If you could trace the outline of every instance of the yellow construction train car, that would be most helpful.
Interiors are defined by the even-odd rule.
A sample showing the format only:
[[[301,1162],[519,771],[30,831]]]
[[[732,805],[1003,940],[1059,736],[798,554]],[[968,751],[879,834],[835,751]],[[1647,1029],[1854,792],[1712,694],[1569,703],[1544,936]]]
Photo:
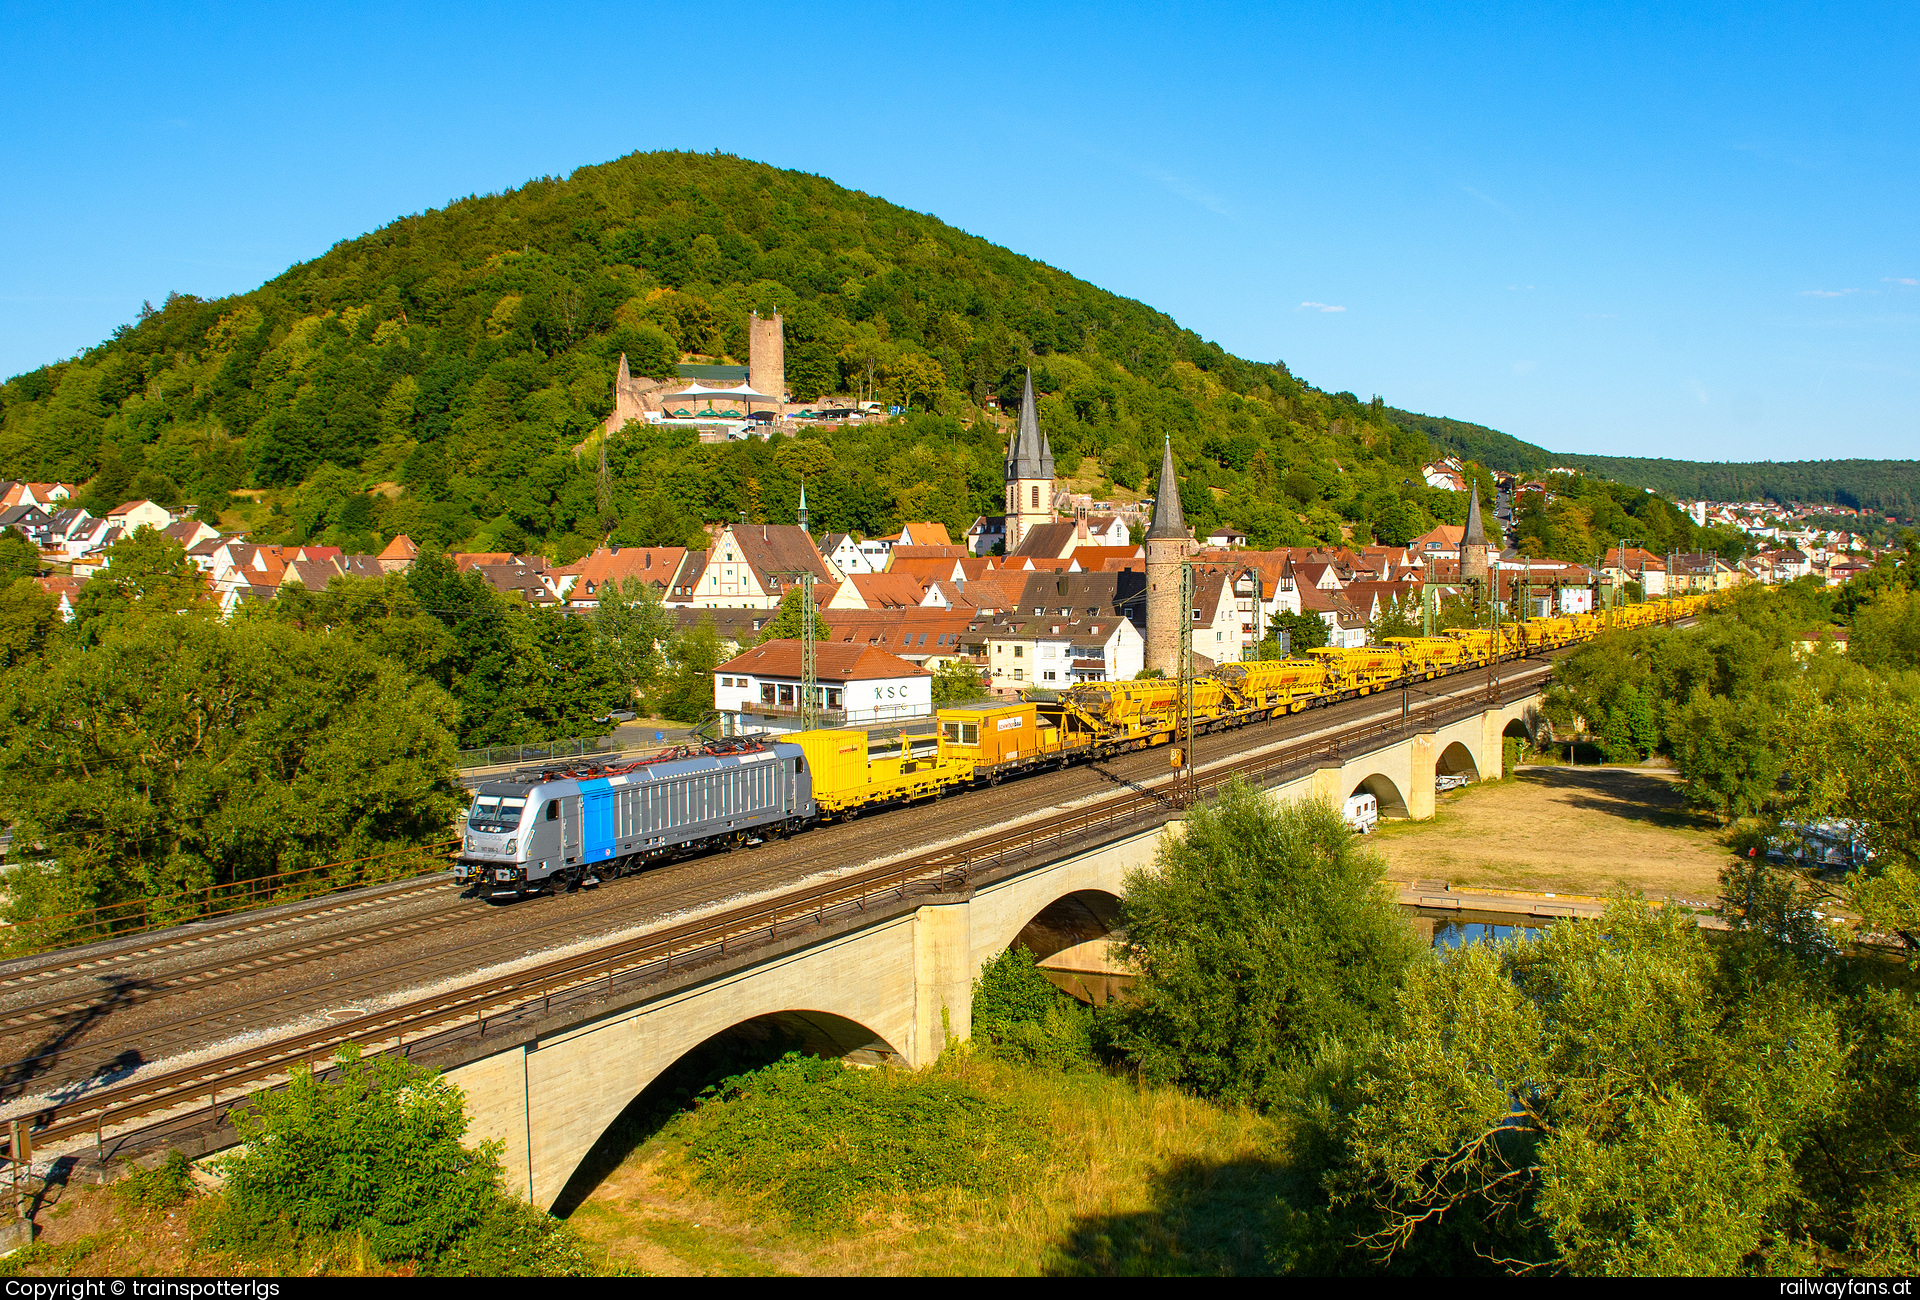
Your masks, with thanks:
[[[1236,700],[1238,707],[1263,716],[1301,711],[1325,693],[1329,672],[1324,661],[1316,659],[1288,659],[1245,662],[1221,665],[1212,672]]]
[[[1305,652],[1326,665],[1328,676],[1328,692],[1336,697],[1351,695],[1366,695],[1399,681],[1404,672],[1401,653],[1397,647],[1388,645],[1351,648],[1316,648]]]
[[[906,747],[870,751],[866,732],[814,732],[801,743],[819,747],[817,787],[820,804],[831,812],[925,797],[944,784],[991,784],[1024,771],[1168,743],[1176,738],[1181,716],[1180,682],[1169,678],[1081,684],[1062,692],[1036,692],[1033,698],[950,706],[937,711],[937,745],[932,758],[915,758]],[[1437,636],[1397,638],[1369,648],[1316,648],[1294,659],[1223,664],[1199,676],[1193,684],[1193,729],[1199,735],[1328,703],[1563,647],[1612,629],[1637,627],[1692,616],[1707,608],[1708,597],[1692,596],[1592,613],[1531,619],[1490,628],[1456,628]]]
[[[930,798],[971,779],[971,764],[936,753],[932,758],[914,756],[904,733],[897,744],[872,750],[868,732],[860,729],[835,729],[791,733],[780,738],[801,746],[812,774],[812,788],[816,803],[825,815],[851,816],[866,808]]]

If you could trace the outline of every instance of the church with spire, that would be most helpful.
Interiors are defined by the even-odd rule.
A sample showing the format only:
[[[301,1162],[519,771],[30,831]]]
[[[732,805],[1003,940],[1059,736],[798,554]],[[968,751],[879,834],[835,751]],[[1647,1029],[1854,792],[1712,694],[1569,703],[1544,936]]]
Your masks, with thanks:
[[[1006,488],[1005,553],[1011,556],[1018,550],[1023,540],[1034,527],[1054,522],[1054,463],[1049,443],[1039,424],[1030,368],[1026,374],[1020,415],[1007,449],[1005,465]]]

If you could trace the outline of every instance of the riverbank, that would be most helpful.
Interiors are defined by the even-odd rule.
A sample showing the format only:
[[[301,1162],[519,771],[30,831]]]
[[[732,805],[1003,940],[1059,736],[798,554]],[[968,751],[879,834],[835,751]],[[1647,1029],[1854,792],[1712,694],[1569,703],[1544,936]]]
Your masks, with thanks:
[[[1382,822],[1370,845],[1385,858],[1390,878],[1408,883],[1445,881],[1454,891],[1507,890],[1533,895],[1582,895],[1600,899],[1620,889],[1655,900],[1670,899],[1708,907],[1718,896],[1718,874],[1728,857],[1718,824],[1685,806],[1675,775],[1663,768],[1519,766],[1510,778],[1476,784],[1438,796],[1435,818],[1422,822]]]

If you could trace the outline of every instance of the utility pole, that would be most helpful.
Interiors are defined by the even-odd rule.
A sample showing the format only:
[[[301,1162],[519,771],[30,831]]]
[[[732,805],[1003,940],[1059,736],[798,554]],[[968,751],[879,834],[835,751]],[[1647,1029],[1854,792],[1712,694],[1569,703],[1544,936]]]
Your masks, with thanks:
[[[598,517],[603,530],[610,531],[613,521],[610,476],[607,452],[607,441],[612,435],[604,429],[600,440],[596,484],[596,497]]]
[[[1191,803],[1193,794],[1192,746],[1193,739],[1194,685],[1192,616],[1196,588],[1196,580],[1193,562],[1186,560],[1181,564],[1181,587],[1180,646],[1179,650],[1180,736],[1182,771],[1178,780],[1178,802],[1183,806]]]
[[[798,718],[802,732],[813,730],[818,724],[819,705],[816,700],[817,691],[816,614],[813,593],[817,575],[810,569],[782,571],[777,576],[797,577],[799,590],[802,595],[801,626],[801,696],[798,707]]]
[[[813,594],[815,575],[810,569],[800,572],[800,586],[803,601],[801,651],[802,705],[800,718],[802,732],[815,729],[817,716],[816,707],[817,675],[815,613]]]
[[[1425,636],[1429,638],[1433,637],[1438,619],[1438,590],[1434,583],[1433,572],[1433,561],[1430,555],[1425,560],[1425,573],[1422,588],[1423,630]]]

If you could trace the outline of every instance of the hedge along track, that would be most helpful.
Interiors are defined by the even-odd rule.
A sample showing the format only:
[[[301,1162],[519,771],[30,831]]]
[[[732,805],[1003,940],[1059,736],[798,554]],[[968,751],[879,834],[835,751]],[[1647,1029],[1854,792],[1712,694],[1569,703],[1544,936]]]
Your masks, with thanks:
[[[270,994],[145,1025],[135,1035],[87,1050],[71,1040],[116,1012],[172,994],[203,991],[224,983],[402,939],[417,938],[495,910],[487,903],[471,903],[382,925],[357,933],[302,940],[157,977],[148,985],[125,985],[106,994],[55,1001],[0,1015],[0,1026],[14,1028],[80,1026],[56,1046],[5,1064],[0,1072],[13,1093],[83,1084],[140,1047],[157,1060],[205,1045],[205,1033],[196,1042],[192,1031],[216,1022],[242,1020],[240,1025],[216,1026],[216,1036],[244,1031],[247,1013],[277,1007],[279,1023],[405,986],[405,972],[449,959],[444,948],[325,980],[301,989]],[[816,874],[803,843],[801,861],[772,862],[736,873],[724,882],[698,879],[664,892],[654,890],[584,916],[572,911],[531,927],[522,926],[459,951],[457,955],[478,968],[512,957],[534,936],[556,933],[554,946],[590,939],[593,931],[624,928],[656,914],[712,902],[725,893],[780,886],[784,878]],[[924,826],[888,835],[889,821],[870,831],[863,821],[856,853],[866,858],[891,852],[908,852],[927,839]],[[1005,815],[1026,816],[1064,801],[1023,781],[988,796],[995,804],[1014,804]],[[1405,726],[1398,717],[1341,728],[1336,735],[1348,743],[1367,734]],[[1481,689],[1476,683],[1447,692],[1455,707]],[[1138,791],[1140,783],[1094,767],[1108,780]],[[1510,682],[1547,671],[1534,667],[1507,675]],[[1197,742],[1211,748],[1230,741],[1218,736]],[[1308,721],[1300,715],[1281,715],[1272,722]],[[1248,759],[1256,769],[1266,757]],[[64,1071],[53,1063],[72,1062]]]
[[[398,1050],[484,1036],[488,1019],[519,1019],[611,995],[684,967],[726,955],[729,946],[778,938],[782,928],[822,924],[864,911],[873,901],[964,889],[977,875],[1039,852],[1059,852],[1131,824],[1156,825],[1178,814],[1168,774],[1148,785],[1115,793],[1084,808],[1025,827],[989,832],[907,861],[886,864],[578,954],[442,991],[341,1024],[331,1024],[229,1053],[215,1059],[112,1086],[30,1112],[41,1147],[192,1105],[202,1096],[217,1108],[221,1092],[271,1081],[299,1064],[316,1062],[350,1042],[370,1051]],[[1476,712],[1482,703],[1468,696],[1394,720],[1366,722],[1246,758],[1219,763],[1196,777],[1196,788],[1205,792],[1239,776],[1266,783],[1325,761],[1356,742],[1387,735],[1411,735]],[[1545,669],[1506,678],[1507,685]]]

